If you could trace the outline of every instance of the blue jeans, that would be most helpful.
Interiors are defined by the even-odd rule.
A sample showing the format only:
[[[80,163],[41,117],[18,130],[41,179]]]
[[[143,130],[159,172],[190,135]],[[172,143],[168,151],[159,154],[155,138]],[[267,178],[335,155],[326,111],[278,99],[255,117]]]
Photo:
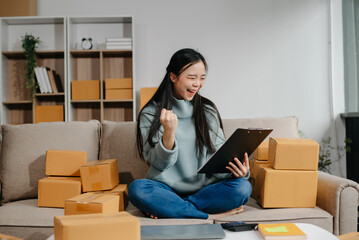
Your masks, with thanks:
[[[151,214],[159,218],[193,218],[208,219],[208,214],[221,213],[234,209],[246,204],[250,196],[252,188],[248,180],[241,178],[237,178],[235,179],[225,180],[204,187],[192,195],[187,196],[182,198],[171,188],[165,184],[154,180],[144,179],[136,180],[130,184],[128,191],[129,191],[129,199],[133,205],[143,212]]]

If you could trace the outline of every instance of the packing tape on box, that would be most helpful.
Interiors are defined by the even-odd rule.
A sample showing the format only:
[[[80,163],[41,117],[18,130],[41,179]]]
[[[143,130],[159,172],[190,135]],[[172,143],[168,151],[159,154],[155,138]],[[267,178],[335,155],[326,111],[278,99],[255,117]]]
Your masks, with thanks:
[[[100,170],[99,166],[92,166],[90,167],[89,168],[89,175],[93,175],[98,174]]]
[[[88,163],[88,166],[92,166],[101,165],[109,164],[109,160],[97,160],[99,161],[95,161]]]
[[[102,196],[100,193],[94,193],[80,200],[76,201],[76,210],[79,211],[89,211],[90,209],[90,203],[99,198]]]
[[[88,212],[90,209],[90,204],[88,203],[76,203],[76,211],[79,212]]]
[[[83,204],[89,203],[98,198],[102,196],[102,192],[94,192],[90,194],[87,194],[89,195],[85,197],[80,200],[76,201],[78,203],[85,203]]]

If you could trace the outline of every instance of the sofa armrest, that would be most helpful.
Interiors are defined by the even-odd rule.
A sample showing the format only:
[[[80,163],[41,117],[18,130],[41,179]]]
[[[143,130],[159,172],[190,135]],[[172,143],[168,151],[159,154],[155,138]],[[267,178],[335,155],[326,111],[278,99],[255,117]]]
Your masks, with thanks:
[[[350,180],[332,175],[319,171],[318,176],[317,206],[330,213],[333,217],[333,233],[337,235],[344,234],[350,232],[356,232],[358,219],[357,210],[359,199],[359,184],[351,180]]]

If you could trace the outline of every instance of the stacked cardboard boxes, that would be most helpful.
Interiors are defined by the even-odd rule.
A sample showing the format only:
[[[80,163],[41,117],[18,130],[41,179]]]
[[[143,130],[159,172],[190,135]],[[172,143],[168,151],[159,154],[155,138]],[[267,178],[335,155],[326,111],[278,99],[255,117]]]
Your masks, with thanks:
[[[65,209],[65,216],[58,216],[54,218],[54,224],[55,238],[64,240],[77,239],[116,239],[120,236],[126,239],[140,240],[140,233],[139,220],[124,211],[128,203],[127,192],[127,184],[119,184],[119,176],[117,163],[117,159],[111,159],[89,162],[87,164],[87,153],[82,151],[48,150],[46,154],[46,174],[49,176],[38,181],[38,207],[57,207]]]
[[[96,213],[103,213],[118,212],[120,209],[124,211],[124,197],[120,202],[121,195],[123,196],[126,192],[120,192],[115,189],[126,190],[128,185],[122,184],[119,185],[119,174],[116,159],[109,159],[107,160],[96,161],[90,162],[80,167],[82,187],[84,194],[65,200],[65,215],[85,214]],[[117,191],[117,194],[109,194],[107,193],[112,191]],[[119,203],[123,203],[122,207]]]
[[[250,181],[252,185],[252,197],[256,199],[264,208],[305,207],[316,207],[317,179],[317,169],[319,154],[319,144],[310,139],[296,138],[287,139],[281,138],[270,138],[269,142],[263,142],[253,154],[254,159],[250,161],[251,176]]]
[[[46,153],[46,175],[49,176],[38,181],[38,207],[54,207],[63,208],[65,200],[67,199],[81,194],[81,181],[79,167],[87,163],[87,152],[83,151],[75,151],[53,150],[48,150]]]
[[[38,207],[52,207],[65,208],[65,214],[78,214],[93,213],[116,212],[125,210],[128,203],[127,184],[119,184],[119,177],[117,163],[116,159],[111,159],[91,162],[87,163],[87,152],[81,151],[48,150],[46,153],[46,175],[49,176],[38,181]]]
[[[115,100],[124,99],[132,99],[133,97],[133,91],[132,78],[108,78],[106,79],[105,80],[105,99],[112,100],[117,99]]]

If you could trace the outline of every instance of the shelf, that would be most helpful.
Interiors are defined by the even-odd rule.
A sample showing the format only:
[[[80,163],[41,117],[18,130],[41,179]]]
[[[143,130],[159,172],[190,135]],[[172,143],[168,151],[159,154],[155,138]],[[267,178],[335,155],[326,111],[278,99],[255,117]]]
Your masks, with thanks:
[[[113,99],[109,100],[101,100],[98,99],[94,100],[71,100],[71,103],[93,103],[102,102],[107,103],[105,102],[112,103],[132,103],[133,101],[133,99],[121,99],[115,100],[117,99],[111,100]]]
[[[100,51],[98,50],[71,50],[70,52],[73,57],[99,57],[100,55]]]
[[[35,96],[38,97],[45,97],[58,96],[62,96],[66,95],[62,92],[60,93],[36,93]]]
[[[30,17],[25,16],[27,17],[17,17],[15,18],[11,17],[7,17],[3,18],[4,23],[5,23],[9,25],[29,25],[48,24],[62,24],[64,23],[64,19],[62,18],[42,17],[36,17],[28,16]]]
[[[122,50],[118,49],[114,50],[110,49],[101,49],[97,50],[71,50],[70,52],[73,57],[99,57],[102,52],[104,56],[118,56],[131,57],[132,55],[132,50]]]
[[[119,22],[123,23],[127,23],[131,24],[132,22],[132,18],[130,17],[109,16],[108,16],[106,18],[102,18],[86,17],[72,17],[70,20],[71,24],[96,24],[103,23],[108,24],[119,23]]]
[[[48,57],[63,58],[64,56],[64,51],[62,50],[43,50],[39,51],[36,51],[37,58],[38,57],[44,58]],[[10,59],[18,59],[25,58],[25,56],[24,51],[4,51],[1,53],[5,56]]]
[[[31,104],[33,103],[29,100],[26,100],[22,101],[5,101],[4,100],[3,105],[20,105]]]
[[[94,99],[96,100],[71,100],[71,103],[99,103],[102,101],[98,99]]]
[[[114,99],[108,100],[110,99],[106,99],[102,101],[105,102],[110,102],[108,103],[113,102],[113,103],[120,102],[125,102],[123,103],[129,102],[133,102],[133,99],[120,99],[116,100],[118,99]]]
[[[132,50],[103,50],[103,56],[106,57],[122,57],[131,58],[132,56]]]

